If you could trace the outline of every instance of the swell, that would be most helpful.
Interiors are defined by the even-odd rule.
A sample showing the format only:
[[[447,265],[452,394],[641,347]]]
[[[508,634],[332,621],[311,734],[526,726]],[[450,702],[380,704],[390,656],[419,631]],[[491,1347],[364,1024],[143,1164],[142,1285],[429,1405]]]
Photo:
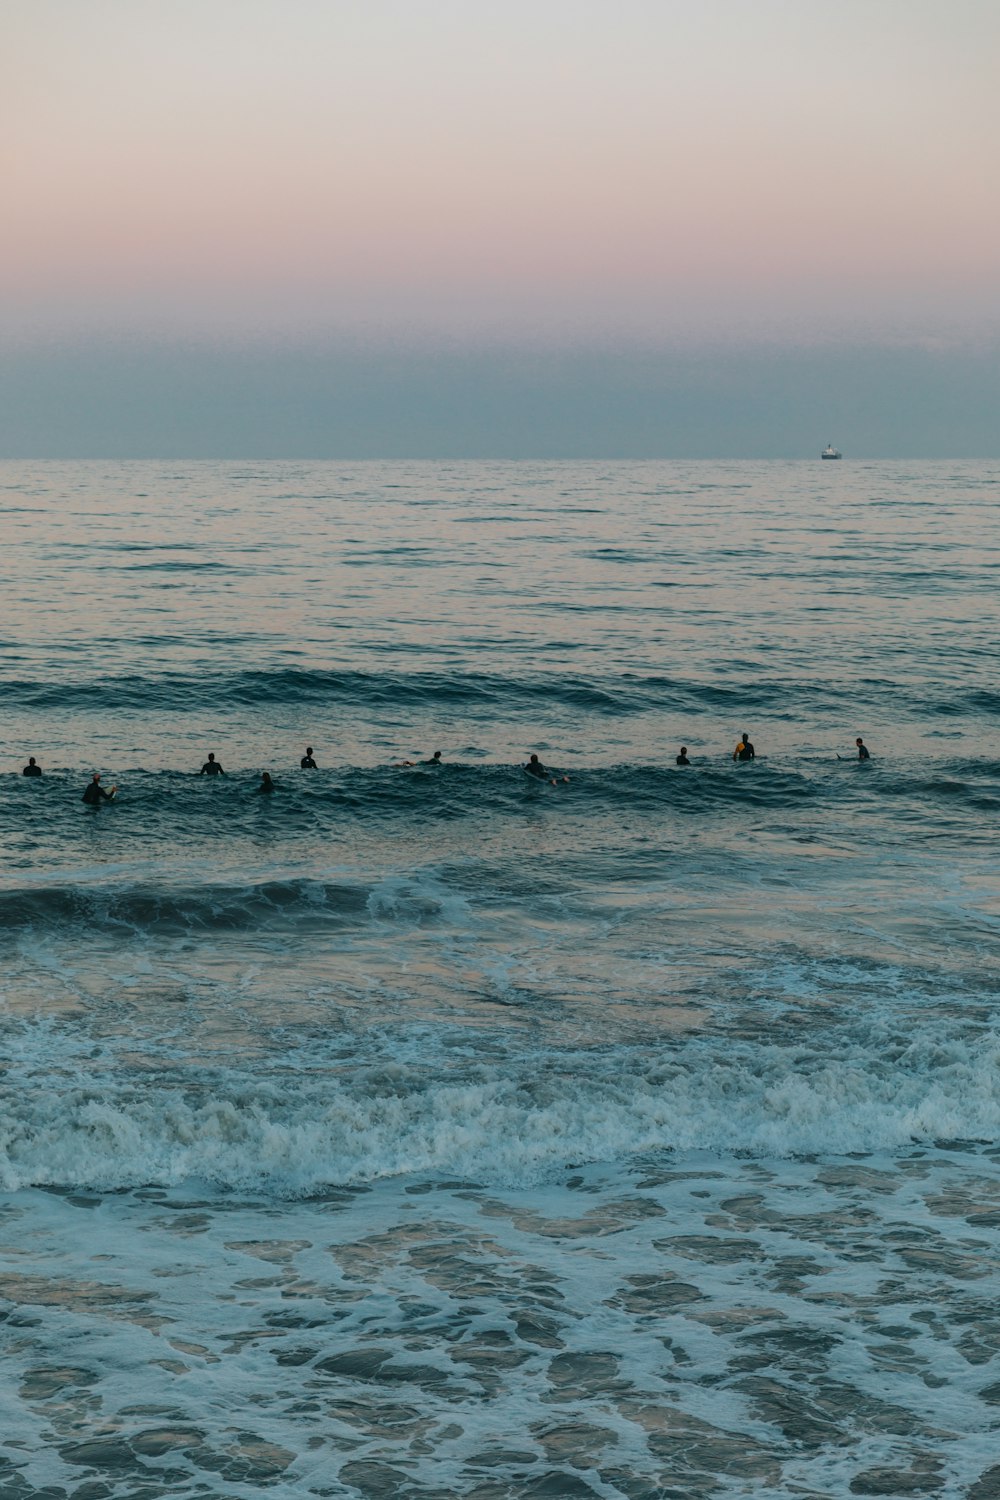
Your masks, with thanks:
[[[554,703],[600,715],[630,715],[658,710],[731,712],[741,716],[751,704],[754,713],[781,716],[798,707],[813,712],[824,705],[841,709],[857,700],[857,684],[734,675],[732,682],[700,682],[691,678],[661,674],[604,676],[574,673],[374,672],[328,668],[282,668],[220,672],[214,665],[201,672],[133,673],[93,677],[84,670],[67,679],[20,677],[4,682],[5,701],[10,707],[71,710],[101,704],[102,712],[151,711],[189,712],[207,708],[301,704],[358,708],[396,706],[470,710],[496,708],[505,716]],[[972,694],[973,706],[983,709],[989,694]],[[883,699],[886,685],[879,683],[876,698]]]
[[[688,767],[636,764],[574,767],[567,785],[535,781],[517,765],[445,765],[439,768],[354,767],[279,775],[272,797],[257,796],[258,774],[234,770],[213,781],[186,773],[122,771],[116,803],[93,812],[80,803],[82,777],[58,772],[33,785],[16,776],[0,779],[0,814],[8,837],[30,839],[36,868],[46,848],[53,863],[146,857],[153,848],[158,858],[212,848],[211,863],[228,860],[243,840],[291,849],[306,844],[328,864],[361,829],[374,838],[430,837],[433,850],[517,827],[526,814],[565,828],[567,837],[582,836],[585,827],[602,837],[629,816],[737,830],[766,821],[779,830],[787,819],[801,831],[863,832],[868,841],[905,834],[907,843],[957,832],[979,843],[1000,810],[1000,776],[993,761],[949,760],[919,767],[882,760],[864,765],[815,760],[791,764],[770,756],[744,766],[708,757]],[[53,884],[46,895],[8,863],[0,890],[0,930],[51,914],[63,918],[91,908],[92,895],[69,889],[89,884],[91,876]],[[258,914],[266,916],[300,897],[282,896],[280,882]],[[183,898],[193,905],[206,897],[200,885]],[[110,910],[111,896],[101,896],[101,913]],[[443,829],[454,823],[455,836],[445,841]],[[159,918],[149,897],[149,916]]]

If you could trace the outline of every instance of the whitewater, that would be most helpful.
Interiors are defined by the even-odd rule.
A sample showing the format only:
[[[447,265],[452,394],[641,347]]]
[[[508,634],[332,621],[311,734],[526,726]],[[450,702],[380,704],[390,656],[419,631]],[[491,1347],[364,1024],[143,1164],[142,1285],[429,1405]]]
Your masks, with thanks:
[[[4,768],[0,778],[0,1338],[6,1375],[0,1493],[130,1500],[137,1496],[556,1497],[999,1495],[1000,941],[997,465],[862,463],[2,463]],[[95,770],[118,797],[95,812],[79,800]],[[533,751],[569,782],[536,785],[520,769]],[[751,765],[731,760],[745,730],[758,748]],[[210,750],[226,775],[197,775]]]

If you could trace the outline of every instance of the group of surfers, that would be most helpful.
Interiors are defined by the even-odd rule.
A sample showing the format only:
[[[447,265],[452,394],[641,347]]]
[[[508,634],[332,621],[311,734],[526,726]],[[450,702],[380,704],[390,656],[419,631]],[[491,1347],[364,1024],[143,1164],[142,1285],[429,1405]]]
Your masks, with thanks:
[[[537,753],[532,753],[522,768],[532,778],[555,786],[569,782],[569,777],[555,774],[541,762]],[[106,790],[101,784],[101,774],[95,772],[83,793],[82,801],[89,806],[98,806],[113,799],[117,790],[116,785]],[[732,753],[732,761],[741,763],[756,759],[756,751],[748,733],[744,731]],[[441,751],[437,750],[423,761],[404,760],[394,763],[394,768],[401,769],[419,766],[437,767],[443,764]],[[209,752],[208,757],[198,774],[213,777],[227,774],[213,752]],[[270,794],[275,790],[275,784],[269,771],[262,771],[257,793]],[[299,767],[304,770],[318,769],[312,746],[307,746]],[[44,773],[33,755],[21,772],[24,777],[38,777]],[[858,761],[870,761],[870,753],[860,736],[855,739]],[[686,746],[682,745],[675,759],[676,766],[688,766],[692,765]]]

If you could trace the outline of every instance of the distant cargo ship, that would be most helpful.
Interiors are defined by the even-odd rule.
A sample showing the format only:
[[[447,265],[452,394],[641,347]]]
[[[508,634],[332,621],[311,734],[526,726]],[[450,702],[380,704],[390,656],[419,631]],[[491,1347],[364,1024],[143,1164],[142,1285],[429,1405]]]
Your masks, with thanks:
[[[822,451],[821,456],[822,460],[838,460],[842,458],[841,452],[835,448],[832,444],[828,444],[826,448]]]

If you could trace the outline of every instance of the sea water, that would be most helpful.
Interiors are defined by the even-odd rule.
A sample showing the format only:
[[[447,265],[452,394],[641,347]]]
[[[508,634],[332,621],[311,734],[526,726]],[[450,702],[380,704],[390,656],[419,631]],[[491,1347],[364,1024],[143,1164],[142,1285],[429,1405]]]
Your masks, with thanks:
[[[3,538],[0,1200],[1,1493],[10,1500],[179,1496],[553,1497],[1000,1495],[1000,1039],[998,1033],[1000,694],[997,684],[998,466],[786,463],[4,464],[0,469]],[[119,794],[96,812],[79,800],[94,770]],[[537,785],[519,769],[532,751],[568,782]],[[751,765],[730,758],[744,730],[758,749]],[[196,775],[211,750],[226,776]]]

